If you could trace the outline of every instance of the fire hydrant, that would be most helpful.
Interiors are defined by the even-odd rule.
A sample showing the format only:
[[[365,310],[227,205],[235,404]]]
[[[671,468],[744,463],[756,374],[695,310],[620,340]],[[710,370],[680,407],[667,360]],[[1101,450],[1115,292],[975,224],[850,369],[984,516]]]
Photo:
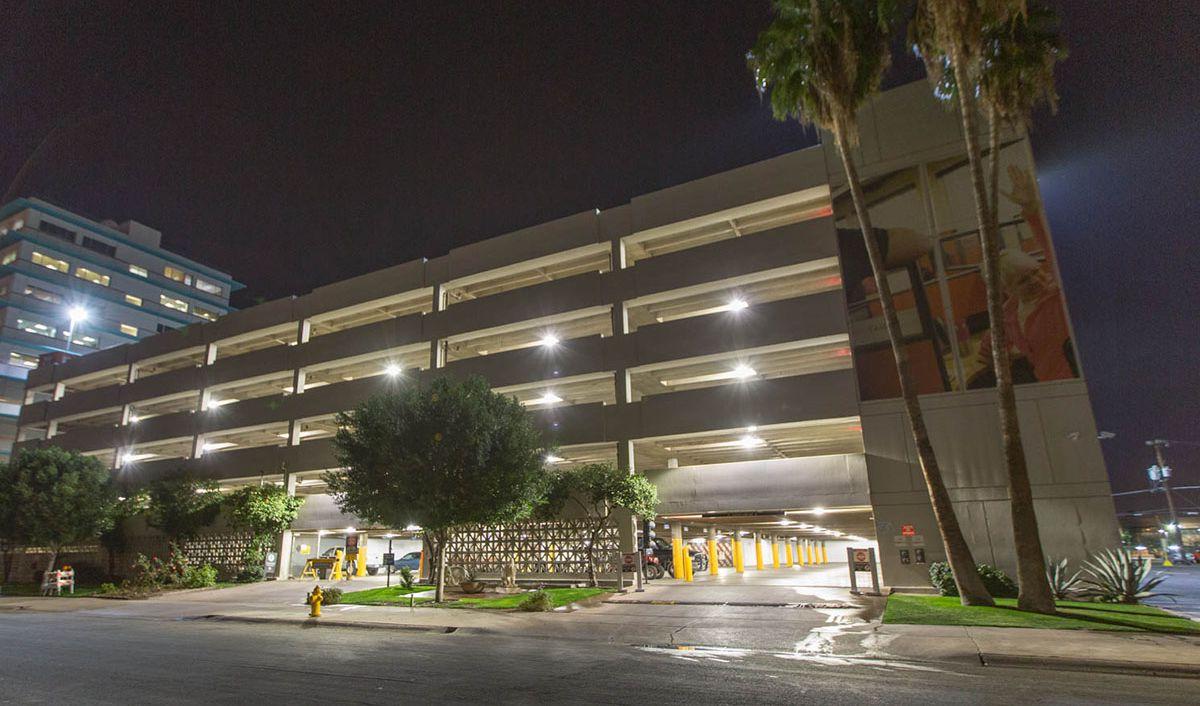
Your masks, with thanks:
[[[310,617],[320,617],[321,613],[321,605],[323,601],[323,592],[318,584],[309,595],[310,613]]]

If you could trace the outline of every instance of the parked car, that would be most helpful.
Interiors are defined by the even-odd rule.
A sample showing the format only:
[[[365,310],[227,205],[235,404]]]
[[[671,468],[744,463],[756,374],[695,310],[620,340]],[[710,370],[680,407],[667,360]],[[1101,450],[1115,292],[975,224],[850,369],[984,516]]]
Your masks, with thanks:
[[[663,569],[673,577],[677,577],[673,563],[673,550],[670,542],[660,537],[654,537],[653,542],[653,551]],[[708,558],[706,553],[695,548],[691,543],[687,543],[687,547],[691,556],[693,573],[708,571]]]
[[[415,572],[419,570],[421,562],[421,552],[414,551],[395,558],[393,565],[395,572],[402,568],[408,568]]]

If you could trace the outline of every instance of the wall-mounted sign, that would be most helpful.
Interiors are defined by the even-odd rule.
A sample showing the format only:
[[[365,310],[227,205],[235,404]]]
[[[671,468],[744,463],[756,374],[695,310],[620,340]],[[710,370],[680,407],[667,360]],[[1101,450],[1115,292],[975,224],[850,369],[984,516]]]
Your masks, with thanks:
[[[913,537],[916,533],[915,525],[909,524],[903,524],[901,527],[901,536]]]

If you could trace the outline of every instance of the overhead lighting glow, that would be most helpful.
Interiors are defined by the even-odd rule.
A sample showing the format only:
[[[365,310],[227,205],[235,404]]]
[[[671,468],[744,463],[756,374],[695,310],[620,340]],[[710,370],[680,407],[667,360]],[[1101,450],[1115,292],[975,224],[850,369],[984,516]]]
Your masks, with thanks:
[[[747,365],[738,365],[732,372],[734,377],[738,379],[746,379],[757,375],[757,372],[751,367]]]
[[[68,314],[70,320],[73,325],[88,320],[89,312],[84,308],[80,306],[74,306],[69,309]]]
[[[130,424],[135,424],[140,421],[141,418],[135,414],[131,414],[128,419]]]
[[[744,448],[754,448],[765,444],[764,440],[759,437],[750,435],[746,435],[739,439],[739,445]]]
[[[237,398],[228,398],[224,399],[210,399],[207,405],[207,409],[211,410],[229,404],[239,401]]]
[[[413,532],[422,530],[420,526],[415,524],[411,524],[407,526],[406,525],[405,530],[408,531]]]
[[[122,464],[132,463],[157,457],[160,455],[159,454],[151,453],[129,453],[122,456]]]
[[[741,298],[733,298],[727,305],[727,310],[733,312],[741,311],[749,307],[749,303],[745,300]]]
[[[387,365],[384,369],[384,374],[390,377],[394,377],[399,375],[402,371],[402,369],[400,365],[393,363]]]
[[[214,451],[237,446],[237,444],[233,442],[214,442],[212,443],[207,443],[203,444],[202,449],[204,451]]]
[[[814,507],[812,510],[812,514],[819,516],[825,514],[826,510],[822,507]]]
[[[352,534],[356,532],[356,528],[352,527],[346,527],[344,531],[348,534]]]
[[[564,458],[553,454],[547,454],[544,459],[546,463],[559,463],[565,460]]]
[[[546,391],[542,396],[529,400],[523,401],[522,404],[526,406],[541,405],[549,405],[558,403],[563,401],[563,398],[562,398],[551,391]]]
[[[744,380],[757,375],[757,371],[746,365],[739,365],[733,369],[715,373],[679,378],[661,380],[660,384],[664,386],[674,386],[732,379]]]
[[[556,346],[560,343],[560,339],[552,333],[544,334],[539,341],[541,346],[549,348]]]

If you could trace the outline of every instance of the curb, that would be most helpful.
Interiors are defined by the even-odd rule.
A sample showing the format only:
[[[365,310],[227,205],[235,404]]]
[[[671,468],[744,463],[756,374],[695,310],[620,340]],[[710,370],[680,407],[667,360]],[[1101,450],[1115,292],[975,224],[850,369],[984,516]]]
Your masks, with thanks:
[[[759,602],[723,601],[673,600],[633,599],[609,599],[602,602],[606,604],[659,605],[707,606],[756,607],[767,607],[801,609],[855,609],[861,608],[865,606],[855,604],[832,602]]]
[[[443,634],[450,634],[461,630],[456,626],[398,624],[374,622],[362,622],[307,618],[300,619],[212,614],[185,618],[185,620],[251,623],[256,624],[272,624],[291,625],[304,628],[337,627]]]
[[[1001,654],[992,655],[980,652],[979,657],[985,667],[1009,667],[1047,669],[1055,670],[1122,674],[1138,676],[1153,676],[1200,679],[1200,666],[1178,665],[1155,663],[1144,663],[1116,660],[1094,660],[1041,656]]]

